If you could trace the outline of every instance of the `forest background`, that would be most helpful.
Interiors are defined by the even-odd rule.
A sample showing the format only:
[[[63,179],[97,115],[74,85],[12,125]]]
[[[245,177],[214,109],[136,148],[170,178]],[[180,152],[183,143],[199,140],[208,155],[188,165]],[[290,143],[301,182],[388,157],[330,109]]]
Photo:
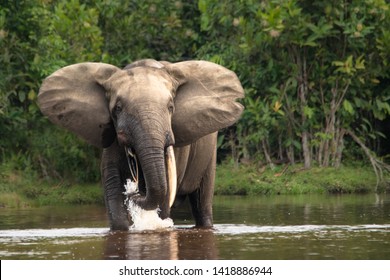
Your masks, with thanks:
[[[236,72],[242,82],[246,95],[242,102],[246,108],[241,119],[236,125],[222,131],[219,136],[218,162],[228,164],[227,175],[233,169],[250,167],[252,184],[265,168],[280,176],[289,168],[297,166],[304,171],[352,166],[359,175],[358,167],[371,166],[378,184],[384,180],[383,172],[388,170],[390,126],[390,16],[390,5],[385,0],[334,0],[328,1],[310,0],[210,0],[188,1],[157,0],[145,1],[131,0],[0,0],[0,180],[3,190],[13,188],[26,182],[23,178],[48,182],[95,183],[100,179],[99,169],[100,151],[88,145],[69,133],[51,124],[40,112],[36,102],[39,88],[43,79],[61,67],[78,62],[93,61],[108,63],[122,67],[138,59],[151,58],[173,62],[194,59],[208,60],[222,65]]]

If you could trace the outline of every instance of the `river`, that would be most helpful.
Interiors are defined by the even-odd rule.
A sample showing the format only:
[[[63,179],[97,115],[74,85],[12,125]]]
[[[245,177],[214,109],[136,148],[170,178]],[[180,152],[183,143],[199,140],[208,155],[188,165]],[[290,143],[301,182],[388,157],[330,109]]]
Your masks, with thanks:
[[[188,205],[173,210],[174,227],[170,229],[150,231],[109,232],[105,208],[101,206],[63,206],[20,209],[0,209],[0,259],[163,259],[272,259],[277,260],[304,259],[390,259],[390,195],[366,194],[368,195],[311,195],[242,197],[218,196],[214,199],[214,217],[215,227],[211,230],[194,229]]]

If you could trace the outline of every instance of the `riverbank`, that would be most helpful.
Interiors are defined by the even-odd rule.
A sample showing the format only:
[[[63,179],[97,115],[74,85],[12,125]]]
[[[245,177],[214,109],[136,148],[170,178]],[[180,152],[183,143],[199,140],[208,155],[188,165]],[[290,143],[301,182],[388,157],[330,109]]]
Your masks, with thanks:
[[[339,169],[315,167],[307,171],[298,166],[280,166],[272,170],[268,168],[260,168],[253,165],[241,165],[236,168],[231,164],[225,163],[218,166],[215,185],[215,195],[274,195],[340,193],[359,193],[382,192],[389,190],[390,184],[381,184],[376,191],[376,178],[371,166],[344,166]],[[24,207],[65,204],[104,204],[103,193],[99,182],[80,185],[64,181],[48,181],[35,178],[35,176],[21,172],[8,172],[1,173],[0,182],[0,207]]]
[[[231,164],[226,164],[218,165],[218,170],[216,178],[215,191],[215,195],[272,195],[326,193],[330,194],[355,193],[383,192],[389,189],[390,183],[383,183],[376,187],[377,183],[375,174],[371,166],[343,166],[338,169],[318,167],[314,167],[308,170],[303,169],[300,165],[288,165],[278,166],[273,170],[267,167],[257,167],[253,165],[241,165],[236,168]]]
[[[9,173],[1,174],[0,181],[0,207],[29,207],[49,205],[83,204],[104,204],[102,187],[98,182],[92,183],[77,184],[69,182],[57,180],[58,181],[51,180],[49,181],[36,178],[36,176],[30,174],[26,175],[20,172]]]

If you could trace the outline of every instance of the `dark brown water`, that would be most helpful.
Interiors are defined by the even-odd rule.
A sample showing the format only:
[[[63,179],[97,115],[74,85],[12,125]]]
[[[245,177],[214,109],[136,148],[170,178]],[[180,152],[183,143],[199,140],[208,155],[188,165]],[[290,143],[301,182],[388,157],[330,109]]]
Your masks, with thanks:
[[[0,259],[283,259],[390,259],[390,195],[350,195],[336,196],[315,195],[309,196],[237,197],[216,197],[214,205],[215,228],[211,230],[198,230],[192,228],[192,219],[186,206],[174,211],[175,228],[159,231],[135,231],[110,233],[107,227],[107,220],[104,207],[90,206],[47,207],[31,209],[0,209]]]

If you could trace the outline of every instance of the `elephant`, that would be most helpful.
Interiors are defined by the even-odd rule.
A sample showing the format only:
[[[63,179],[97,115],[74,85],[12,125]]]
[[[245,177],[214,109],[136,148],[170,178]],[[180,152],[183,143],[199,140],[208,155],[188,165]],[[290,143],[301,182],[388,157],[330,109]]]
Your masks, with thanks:
[[[138,194],[130,196],[131,201],[145,210],[158,209],[161,220],[170,217],[171,208],[177,207],[188,195],[196,227],[205,228],[213,227],[212,205],[216,164],[217,134],[219,130],[232,125],[238,120],[243,110],[243,106],[239,101],[244,95],[244,91],[236,74],[224,67],[208,61],[192,60],[172,63],[150,59],[144,59],[131,63],[122,69],[110,64],[98,62],[83,62],[63,67],[44,79],[38,93],[38,104],[42,113],[52,122],[72,132],[90,144],[102,149],[100,169],[106,207],[111,230],[128,230],[131,225],[131,219],[124,204],[126,198],[124,186],[128,178],[138,183]]]

